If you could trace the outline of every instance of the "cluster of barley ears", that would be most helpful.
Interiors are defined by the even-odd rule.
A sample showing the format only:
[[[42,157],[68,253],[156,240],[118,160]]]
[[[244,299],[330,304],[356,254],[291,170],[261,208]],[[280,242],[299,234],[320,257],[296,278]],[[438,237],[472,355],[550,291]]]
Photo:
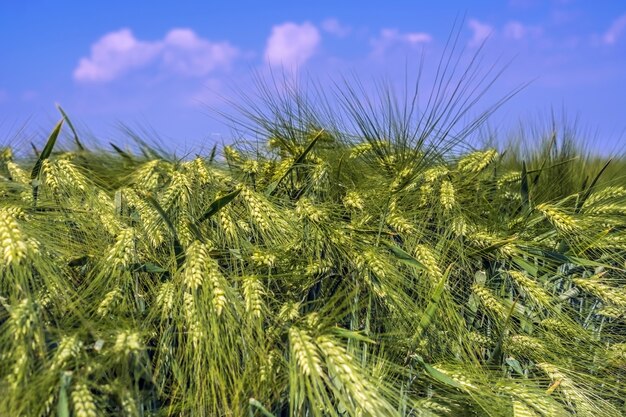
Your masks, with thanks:
[[[66,116],[75,147],[54,147],[64,122],[57,124],[45,147],[33,158],[16,159],[8,147],[0,155],[0,414],[32,416],[446,416],[463,415],[568,416],[619,416],[625,412],[626,344],[626,182],[613,167],[624,166],[624,160],[598,161],[552,139],[534,154],[469,148],[463,140],[483,121],[483,114],[467,127],[458,125],[466,113],[460,97],[431,96],[434,111],[395,107],[387,94],[378,107],[350,86],[339,95],[343,113],[319,109],[292,90],[274,96],[262,89],[265,107],[248,107],[246,124],[258,137],[194,158],[178,159],[140,144],[136,153],[116,148],[115,154],[83,146]],[[441,91],[466,90],[446,77],[439,80]]]

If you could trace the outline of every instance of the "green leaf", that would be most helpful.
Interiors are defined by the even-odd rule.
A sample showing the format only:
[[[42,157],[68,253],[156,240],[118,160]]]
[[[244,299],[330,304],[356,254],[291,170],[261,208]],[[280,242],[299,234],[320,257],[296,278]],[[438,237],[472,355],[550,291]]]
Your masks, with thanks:
[[[36,206],[37,202],[38,192],[40,183],[38,180],[42,165],[44,160],[48,159],[51,154],[59,134],[63,125],[64,119],[61,119],[55,126],[52,132],[49,137],[47,142],[44,148],[40,154],[39,152],[38,158],[31,172],[32,188],[33,202],[33,206]]]
[[[250,415],[253,416],[255,415],[253,410],[252,407],[260,411],[263,416],[268,417],[277,417],[269,411],[257,400],[253,398],[249,398],[249,403],[251,406],[250,411]]]
[[[158,202],[152,196],[148,194],[144,194],[143,196],[152,206],[158,213],[170,231],[173,241],[173,246],[177,263],[177,267],[180,268],[184,262],[185,254],[184,256],[184,251],[178,237],[176,229],[165,211]]]
[[[514,256],[512,259],[515,264],[519,266],[523,270],[532,276],[537,276],[538,271],[538,267],[528,262],[520,257],[518,257]]]
[[[214,215],[225,206],[231,202],[234,198],[238,196],[241,191],[242,190],[238,189],[217,199],[213,201],[205,213],[197,220],[197,224],[201,223],[209,218]]]
[[[444,292],[445,284],[447,281],[448,275],[453,265],[450,265],[435,288],[430,298],[429,304],[421,318],[416,332],[413,337],[413,344],[417,344],[419,338],[421,338],[424,332],[429,326],[433,320],[435,313],[439,307],[440,300]]]
[[[149,262],[145,262],[147,263],[139,264],[134,264],[132,269],[135,271],[141,272],[154,273],[162,273],[167,272],[169,271],[156,264]]]
[[[579,201],[578,201],[575,209],[575,213],[579,213],[583,206],[593,190],[594,187],[601,176],[607,168],[612,161],[612,159],[609,159],[594,178],[590,185],[585,191],[583,195]]]
[[[431,377],[440,382],[446,385],[459,389],[465,389],[460,383],[456,381],[446,374],[438,370],[430,365],[426,363],[420,355],[414,355],[414,358],[423,366],[425,370]]]
[[[523,209],[527,209],[530,205],[529,188],[528,179],[528,175],[525,161],[522,162],[521,182],[520,193],[523,205]]]
[[[423,271],[427,271],[427,268],[420,262],[408,253],[396,245],[386,241],[381,241],[392,253],[399,261],[409,266],[414,267],[418,269]]]
[[[57,403],[57,417],[70,417],[69,403],[68,398],[67,389],[70,383],[71,377],[71,373],[65,371],[61,376],[58,400]]]
[[[40,154],[31,172],[31,179],[36,179],[39,175],[43,161],[49,158],[57,139],[63,125],[64,119],[61,119],[55,126],[53,130],[48,139],[44,148]]]
[[[133,160],[132,156],[114,144],[110,142],[109,145],[123,158],[127,160],[132,162]]]
[[[288,170],[284,173],[280,179],[274,182],[269,185],[265,192],[266,195],[272,195],[278,186],[290,173],[293,169],[302,163],[308,154],[322,135],[325,129],[321,129],[309,143],[302,153],[298,156]]]
[[[519,361],[513,358],[506,358],[505,363],[512,369],[522,376],[524,376],[524,373]]]
[[[85,149],[83,145],[80,141],[77,133],[74,127],[69,118],[65,112],[59,104],[55,104],[60,113],[72,132],[74,137],[74,140],[77,146],[80,150],[84,150]]]
[[[214,145],[210,153],[209,162],[209,164],[213,163],[213,162],[215,158],[217,149],[217,145]]]

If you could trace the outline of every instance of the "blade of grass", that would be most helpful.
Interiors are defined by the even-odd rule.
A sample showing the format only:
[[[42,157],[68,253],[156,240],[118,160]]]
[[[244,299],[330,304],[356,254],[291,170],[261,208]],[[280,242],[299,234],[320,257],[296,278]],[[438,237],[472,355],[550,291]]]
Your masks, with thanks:
[[[185,257],[184,251],[178,237],[178,234],[175,227],[169,217],[165,211],[155,198],[148,194],[144,194],[143,196],[148,203],[156,210],[168,228],[171,234],[173,242],[173,247],[175,255],[178,268],[182,267]]]
[[[64,119],[61,119],[55,126],[49,137],[43,150],[38,156],[38,158],[31,172],[33,202],[33,206],[36,206],[37,202],[38,192],[40,183],[39,182],[39,176],[43,162],[44,160],[48,159],[51,154],[59,134],[63,125]]]
[[[282,175],[280,179],[273,183],[269,185],[265,193],[268,196],[273,194],[280,183],[290,174],[293,169],[302,163],[308,154],[313,148],[322,135],[325,130],[321,129],[309,143],[302,153],[300,154],[286,172]]]
[[[207,210],[196,222],[197,225],[205,221],[214,215],[220,210],[228,204],[235,198],[236,198],[242,190],[238,189],[217,199],[213,201]]]
[[[72,123],[66,113],[60,105],[61,104],[56,104],[56,106],[58,110],[61,114],[63,118],[72,132],[74,136],[74,140],[77,146],[81,151],[85,149],[85,148],[79,139],[77,132],[74,127]]]

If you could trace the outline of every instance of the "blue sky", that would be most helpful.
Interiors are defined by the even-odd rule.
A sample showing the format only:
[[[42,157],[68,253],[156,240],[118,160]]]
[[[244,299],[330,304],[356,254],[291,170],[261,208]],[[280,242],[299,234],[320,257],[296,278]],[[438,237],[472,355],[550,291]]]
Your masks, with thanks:
[[[54,104],[59,102],[81,128],[106,141],[124,141],[118,127],[120,122],[157,131],[163,141],[178,149],[196,148],[215,140],[229,140],[230,128],[209,116],[210,109],[223,106],[220,96],[238,100],[232,89],[252,90],[251,73],[268,74],[271,68],[287,68],[305,78],[317,79],[323,87],[346,74],[355,74],[365,81],[384,77],[401,87],[404,76],[415,77],[421,55],[424,59],[424,74],[433,73],[455,19],[463,19],[459,41],[468,58],[488,36],[483,55],[484,63],[511,62],[485,99],[483,107],[525,82],[533,81],[492,117],[490,127],[503,137],[521,123],[530,125],[547,124],[552,110],[560,118],[577,119],[582,135],[594,141],[594,148],[605,151],[621,148],[626,139],[626,3],[620,1],[546,0],[461,1],[311,2],[277,1],[268,2],[154,1],[31,1],[0,1],[0,142],[38,140],[58,117]]]

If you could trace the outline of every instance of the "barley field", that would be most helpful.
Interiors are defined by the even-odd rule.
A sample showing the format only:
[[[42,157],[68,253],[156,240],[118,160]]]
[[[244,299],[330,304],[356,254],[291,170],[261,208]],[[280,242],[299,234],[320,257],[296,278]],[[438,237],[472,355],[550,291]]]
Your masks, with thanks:
[[[266,101],[266,108],[249,107],[238,120],[255,135],[180,158],[142,142],[129,149],[86,146],[65,113],[33,152],[9,146],[0,149],[0,416],[119,416],[360,416],[623,416],[626,411],[626,160],[594,156],[580,148],[556,126],[527,151],[505,146],[471,147],[466,139],[483,121],[485,114],[466,122],[462,100],[434,101],[430,112],[413,112],[411,104],[397,107],[384,95],[379,106],[354,98],[354,90],[344,91],[344,113],[336,115],[289,92]]]

